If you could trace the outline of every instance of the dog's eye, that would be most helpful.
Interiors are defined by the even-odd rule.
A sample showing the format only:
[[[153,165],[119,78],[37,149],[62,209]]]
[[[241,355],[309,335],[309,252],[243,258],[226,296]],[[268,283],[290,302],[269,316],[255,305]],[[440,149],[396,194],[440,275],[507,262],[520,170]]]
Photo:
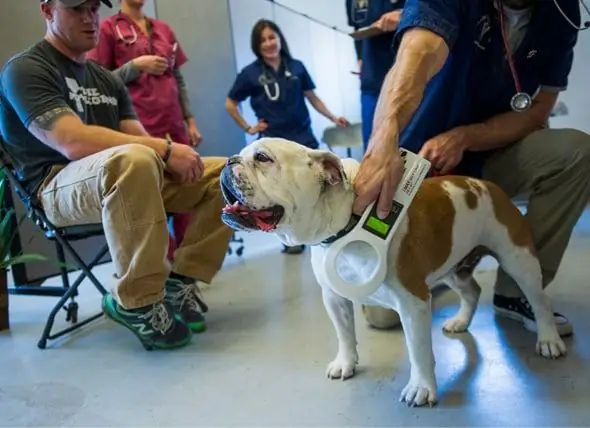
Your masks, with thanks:
[[[262,152],[257,152],[254,156],[254,160],[257,162],[272,162],[272,160],[269,156]]]

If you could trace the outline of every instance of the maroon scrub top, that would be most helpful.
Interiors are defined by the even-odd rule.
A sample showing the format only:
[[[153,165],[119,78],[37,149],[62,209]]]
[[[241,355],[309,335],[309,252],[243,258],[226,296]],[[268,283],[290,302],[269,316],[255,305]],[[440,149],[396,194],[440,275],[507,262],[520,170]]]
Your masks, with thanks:
[[[153,136],[163,138],[169,132],[173,141],[188,144],[189,139],[179,98],[179,89],[173,71],[181,67],[188,59],[170,27],[163,21],[151,18],[147,18],[151,27],[151,36],[146,35],[136,23],[128,16],[122,12],[118,13],[102,21],[100,27],[100,37],[98,45],[88,53],[87,58],[97,62],[109,70],[113,70],[120,67],[132,59],[145,55],[155,55],[167,58],[170,66],[163,74],[158,76],[142,72],[138,78],[127,85],[135,108],[139,118],[148,133]]]

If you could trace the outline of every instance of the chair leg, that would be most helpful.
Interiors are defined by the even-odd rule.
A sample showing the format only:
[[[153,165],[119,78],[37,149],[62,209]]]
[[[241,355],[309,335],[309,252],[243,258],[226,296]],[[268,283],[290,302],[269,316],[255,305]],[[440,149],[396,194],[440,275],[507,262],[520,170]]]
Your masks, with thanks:
[[[45,349],[48,340],[53,340],[73,331],[103,316],[103,312],[94,315],[78,323],[78,304],[74,300],[74,296],[78,296],[78,288],[86,276],[103,296],[107,291],[98,280],[91,270],[108,252],[108,245],[104,245],[93,260],[87,266],[83,261],[70,244],[61,235],[57,234],[56,237],[61,247],[67,251],[73,258],[77,266],[82,272],[69,287],[66,292],[55,305],[49,315],[41,337],[38,343],[39,349]],[[73,323],[73,325],[58,332],[53,334],[51,332],[57,312],[63,308],[67,313],[66,320]],[[63,306],[69,298],[71,301],[67,306]]]
[[[242,256],[244,249],[244,239],[242,238],[238,238],[234,232],[231,237],[230,244],[228,247],[227,254],[232,256],[233,252],[233,248],[231,246],[232,243],[242,244],[238,246],[238,247],[235,251],[238,256]]]

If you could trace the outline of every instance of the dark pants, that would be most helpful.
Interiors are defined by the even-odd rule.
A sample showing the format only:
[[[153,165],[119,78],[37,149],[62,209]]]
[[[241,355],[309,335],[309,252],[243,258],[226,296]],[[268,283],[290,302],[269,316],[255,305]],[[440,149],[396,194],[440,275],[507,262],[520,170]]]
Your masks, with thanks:
[[[364,150],[367,151],[368,144],[372,130],[374,117],[375,112],[378,99],[378,96],[366,93],[361,93],[361,109],[362,131]]]

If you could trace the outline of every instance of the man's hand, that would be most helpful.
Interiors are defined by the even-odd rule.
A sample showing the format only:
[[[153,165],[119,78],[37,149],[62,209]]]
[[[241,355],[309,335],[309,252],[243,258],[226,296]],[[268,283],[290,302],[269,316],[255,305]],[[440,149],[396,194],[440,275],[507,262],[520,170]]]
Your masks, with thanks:
[[[446,174],[454,168],[461,162],[467,143],[467,136],[462,127],[458,127],[434,137],[425,143],[418,154],[431,162],[432,166],[442,174]]]
[[[168,61],[166,58],[154,55],[146,55],[135,58],[132,63],[141,71],[149,73],[155,75],[161,75],[167,70],[168,66]]]
[[[193,182],[198,180],[202,177],[204,170],[204,166],[200,155],[191,147],[187,145],[176,143],[172,143],[170,156],[167,162],[168,169],[179,178],[182,183]]]
[[[194,147],[198,146],[201,142],[202,140],[202,136],[196,125],[196,123],[193,118],[188,118],[187,123],[188,131],[191,142]]]
[[[399,24],[401,16],[402,11],[401,9],[397,10],[383,14],[379,19],[371,25],[383,31],[387,32],[391,32],[396,30]]]
[[[398,147],[397,141],[399,136],[396,125],[388,124],[381,126],[388,128],[381,132],[376,132],[361,163],[359,171],[355,179],[354,185],[356,197],[353,207],[353,212],[358,215],[362,215],[366,208],[377,199],[377,215],[382,219],[386,218],[391,211],[394,197],[403,174],[403,164]]]

